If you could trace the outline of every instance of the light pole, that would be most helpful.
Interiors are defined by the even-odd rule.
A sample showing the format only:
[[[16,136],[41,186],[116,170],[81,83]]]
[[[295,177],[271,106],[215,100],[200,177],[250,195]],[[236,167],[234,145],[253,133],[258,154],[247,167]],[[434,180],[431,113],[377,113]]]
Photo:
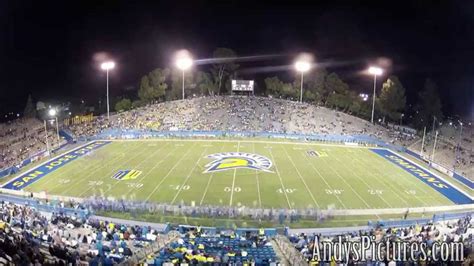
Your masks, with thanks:
[[[376,78],[377,76],[382,74],[383,72],[382,68],[376,67],[371,66],[370,68],[369,66],[368,72],[374,76],[374,80],[373,97],[373,101],[371,118],[371,122],[373,125],[374,121],[374,115],[375,103],[376,85]]]
[[[402,122],[404,115],[402,112],[400,119],[400,128],[402,126]]]
[[[57,113],[56,109],[49,109],[48,113],[50,117],[54,117],[56,122],[56,130],[57,136],[58,148],[60,144],[59,127],[58,122]]]
[[[460,126],[460,131],[459,138],[458,142],[456,146],[454,162],[453,168],[453,172],[455,172],[456,164],[458,158],[459,148],[461,144],[462,140],[463,123],[462,122],[458,120],[458,122]]]
[[[46,120],[44,120],[45,137],[46,139],[46,146],[48,155],[51,156],[50,150],[48,137],[47,126]]]
[[[107,96],[107,118],[109,121],[109,70],[113,69],[115,66],[115,62],[112,61],[108,61],[101,64],[101,69],[106,71],[107,81],[106,85],[107,87],[106,98]]]
[[[185,85],[185,71],[189,69],[193,64],[193,61],[191,57],[186,53],[178,57],[176,61],[176,67],[182,71],[182,98],[184,101],[185,97],[184,89]]]
[[[304,73],[310,70],[311,66],[311,64],[307,61],[299,60],[294,65],[296,70],[301,73],[301,77],[300,92],[300,104],[302,101],[303,91],[303,87]]]

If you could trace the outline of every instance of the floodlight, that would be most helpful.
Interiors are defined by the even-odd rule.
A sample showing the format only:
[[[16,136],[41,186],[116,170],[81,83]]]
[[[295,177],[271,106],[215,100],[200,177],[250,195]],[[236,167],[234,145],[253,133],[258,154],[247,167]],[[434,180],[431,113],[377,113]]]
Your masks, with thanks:
[[[109,70],[114,68],[115,66],[115,62],[111,61],[106,61],[108,62],[105,62],[101,64],[101,68],[104,70]]]
[[[384,72],[383,71],[381,68],[377,67],[375,67],[371,66],[370,68],[369,66],[368,72],[373,75],[380,75]]]
[[[176,63],[177,68],[178,68],[183,71],[188,69],[192,66],[193,62],[193,60],[189,57],[185,56],[187,57],[181,57],[177,58]]]
[[[306,72],[311,68],[311,64],[309,62],[305,61],[297,61],[294,66],[295,66],[295,69],[299,72]]]
[[[48,114],[52,117],[56,116],[57,112],[56,109],[49,109]]]

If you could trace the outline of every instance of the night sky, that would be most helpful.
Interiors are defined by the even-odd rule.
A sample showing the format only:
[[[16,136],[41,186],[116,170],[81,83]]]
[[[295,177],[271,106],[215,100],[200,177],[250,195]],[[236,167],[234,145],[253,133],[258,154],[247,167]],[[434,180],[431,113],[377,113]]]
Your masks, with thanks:
[[[89,103],[97,102],[105,93],[105,75],[94,58],[99,52],[104,52],[117,62],[117,67],[111,74],[111,95],[118,96],[137,88],[142,75],[157,67],[172,67],[173,52],[184,48],[190,50],[196,59],[209,58],[216,47],[230,47],[240,56],[269,55],[265,61],[253,61],[241,63],[241,78],[255,78],[260,85],[263,77],[277,75],[289,81],[295,73],[290,67],[296,54],[303,52],[313,53],[318,63],[337,73],[357,91],[371,92],[372,79],[359,73],[370,64],[382,58],[391,63],[387,73],[399,76],[407,91],[410,103],[414,101],[426,78],[430,77],[437,82],[444,105],[444,112],[449,115],[462,115],[473,120],[474,106],[474,1],[349,1],[345,2],[331,1],[284,2],[242,1],[123,1],[3,1],[0,5],[0,113],[22,111],[29,93],[35,100],[78,101],[82,99]],[[275,72],[261,73],[264,66],[273,68]],[[197,66],[203,70],[207,66]]]

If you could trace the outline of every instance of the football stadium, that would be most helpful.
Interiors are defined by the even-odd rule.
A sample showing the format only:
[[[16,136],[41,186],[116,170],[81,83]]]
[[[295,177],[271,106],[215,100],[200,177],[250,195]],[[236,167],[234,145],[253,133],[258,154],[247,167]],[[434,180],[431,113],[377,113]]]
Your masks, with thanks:
[[[243,10],[231,3],[195,5],[195,14],[184,13],[182,4],[144,3],[131,6],[123,3],[87,4],[63,15],[61,7],[51,8],[38,4],[35,9],[19,3],[18,8],[8,9],[14,22],[11,41],[16,48],[7,56],[13,70],[25,66],[28,79],[8,69],[0,100],[0,265],[234,265],[239,266],[262,265],[471,265],[474,261],[474,153],[473,109],[472,92],[464,84],[462,65],[419,67],[419,61],[445,60],[433,46],[420,48],[413,42],[433,42],[438,36],[420,35],[416,28],[406,29],[413,40],[408,50],[366,48],[351,24],[365,24],[359,17],[398,28],[398,24],[389,19],[370,18],[368,11],[386,12],[378,6],[361,10],[356,4],[348,17],[337,5],[310,4],[319,22],[330,21],[339,34],[312,25],[297,30],[296,18],[309,22],[300,15],[307,7],[291,3],[269,9],[255,3],[256,14],[248,14],[245,30],[222,28],[206,16],[208,7],[224,12],[215,16],[226,24],[228,10]],[[451,25],[450,20],[441,16],[446,8],[419,5],[431,11],[401,16],[398,21],[411,21],[429,33],[426,20]],[[44,32],[45,43],[34,49],[24,35],[34,31],[35,23],[55,23],[63,19],[65,24]],[[279,19],[294,28],[291,42],[285,35],[289,28],[274,29],[275,25],[260,22],[260,16]],[[256,39],[251,53],[240,37],[254,32],[259,36],[274,36],[271,42]],[[395,37],[387,34],[372,45],[396,46]],[[382,28],[370,22],[360,33],[364,37]],[[223,43],[234,44],[235,48],[216,47],[213,38]],[[273,45],[281,52],[255,54]],[[184,19],[177,24],[175,8]],[[456,75],[438,75],[452,70],[457,69]],[[228,16],[239,20],[243,12]],[[39,81],[36,88],[25,82]],[[17,17],[36,18],[25,22]],[[118,26],[110,27],[110,17]],[[159,50],[158,63],[153,52]],[[187,15],[194,19],[188,26]],[[54,65],[64,58],[66,63]]]

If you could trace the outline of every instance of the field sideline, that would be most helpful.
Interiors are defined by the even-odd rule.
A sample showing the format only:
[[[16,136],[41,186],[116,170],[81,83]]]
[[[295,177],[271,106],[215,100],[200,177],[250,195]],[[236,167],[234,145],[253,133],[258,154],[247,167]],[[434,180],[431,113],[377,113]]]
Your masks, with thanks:
[[[340,146],[317,143],[273,142],[252,140],[166,140],[155,140],[113,141],[74,160],[41,178],[23,189],[29,191],[76,197],[105,196],[134,200],[181,204],[260,207],[293,208],[315,207],[321,209],[331,208],[344,209],[361,209],[394,208],[453,205],[453,202],[417,178],[367,148]]]

